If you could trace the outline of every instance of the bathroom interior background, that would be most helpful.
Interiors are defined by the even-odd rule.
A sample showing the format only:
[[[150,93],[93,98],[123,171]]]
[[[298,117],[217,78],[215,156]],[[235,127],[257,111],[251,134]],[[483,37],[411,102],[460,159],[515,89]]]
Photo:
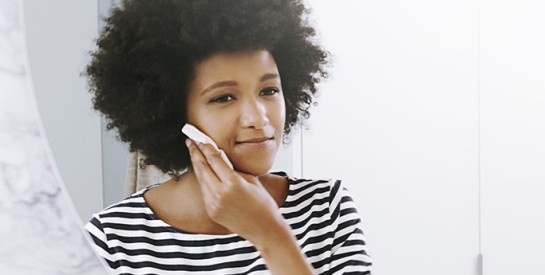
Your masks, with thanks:
[[[479,253],[483,256],[483,274],[544,274],[545,220],[545,99],[545,23],[544,1],[492,1],[488,0],[436,1],[429,0],[343,1],[309,0],[308,4],[314,9],[311,15],[324,45],[335,56],[330,79],[325,82],[306,128],[293,137],[291,146],[282,150],[274,169],[284,170],[297,177],[342,179],[356,200],[364,223],[370,253],[374,260],[376,274],[405,274],[409,270],[423,274],[479,274]],[[24,2],[26,34],[32,79],[45,128],[57,165],[83,223],[95,212],[124,197],[124,179],[127,156],[126,147],[115,140],[115,133],[105,131],[104,121],[92,108],[85,80],[81,75],[100,26],[100,16],[110,8],[110,1],[90,1],[30,0]]]

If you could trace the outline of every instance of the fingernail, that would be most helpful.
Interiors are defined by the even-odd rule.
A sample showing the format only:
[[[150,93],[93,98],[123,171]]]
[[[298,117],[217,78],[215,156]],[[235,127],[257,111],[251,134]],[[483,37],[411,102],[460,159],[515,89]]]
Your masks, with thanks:
[[[189,147],[191,143],[190,139],[189,138],[185,140],[185,143],[187,147]]]

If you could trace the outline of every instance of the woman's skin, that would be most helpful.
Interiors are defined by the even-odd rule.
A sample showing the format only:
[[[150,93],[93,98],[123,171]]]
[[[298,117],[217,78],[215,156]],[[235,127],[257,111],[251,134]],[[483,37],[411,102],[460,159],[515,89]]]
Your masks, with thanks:
[[[211,145],[196,143],[188,139],[186,143],[191,156],[192,168],[176,181],[172,180],[148,191],[144,196],[150,207],[158,217],[176,228],[199,234],[237,234],[251,242],[261,254],[272,274],[313,274],[312,268],[299,248],[289,226],[278,211],[288,195],[288,181],[284,177],[268,174],[282,140],[282,135],[285,118],[285,106],[280,77],[275,61],[269,52],[265,50],[215,54],[196,65],[194,78],[190,86],[187,103],[188,121],[213,139],[227,155],[234,166],[233,171]]]

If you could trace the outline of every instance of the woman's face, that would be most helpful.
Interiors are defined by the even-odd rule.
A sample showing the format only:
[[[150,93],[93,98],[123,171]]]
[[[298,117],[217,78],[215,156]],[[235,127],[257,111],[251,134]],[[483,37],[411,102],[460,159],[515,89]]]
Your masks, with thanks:
[[[266,174],[272,166],[277,151],[281,143],[285,116],[285,106],[280,77],[275,61],[269,51],[250,51],[231,53],[219,53],[215,54],[196,65],[195,76],[189,88],[187,111],[188,123],[192,124],[209,136],[215,141],[220,149],[224,150],[236,170],[257,176]]]

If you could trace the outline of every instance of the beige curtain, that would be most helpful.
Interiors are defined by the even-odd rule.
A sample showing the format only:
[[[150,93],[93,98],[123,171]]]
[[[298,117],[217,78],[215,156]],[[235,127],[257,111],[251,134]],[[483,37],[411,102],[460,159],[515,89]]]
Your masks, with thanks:
[[[168,181],[171,177],[171,176],[162,172],[161,170],[156,167],[152,165],[146,165],[144,162],[145,157],[139,150],[134,152],[130,153],[129,160],[127,165],[125,181],[126,190],[126,194],[129,195],[134,193],[152,184]]]

